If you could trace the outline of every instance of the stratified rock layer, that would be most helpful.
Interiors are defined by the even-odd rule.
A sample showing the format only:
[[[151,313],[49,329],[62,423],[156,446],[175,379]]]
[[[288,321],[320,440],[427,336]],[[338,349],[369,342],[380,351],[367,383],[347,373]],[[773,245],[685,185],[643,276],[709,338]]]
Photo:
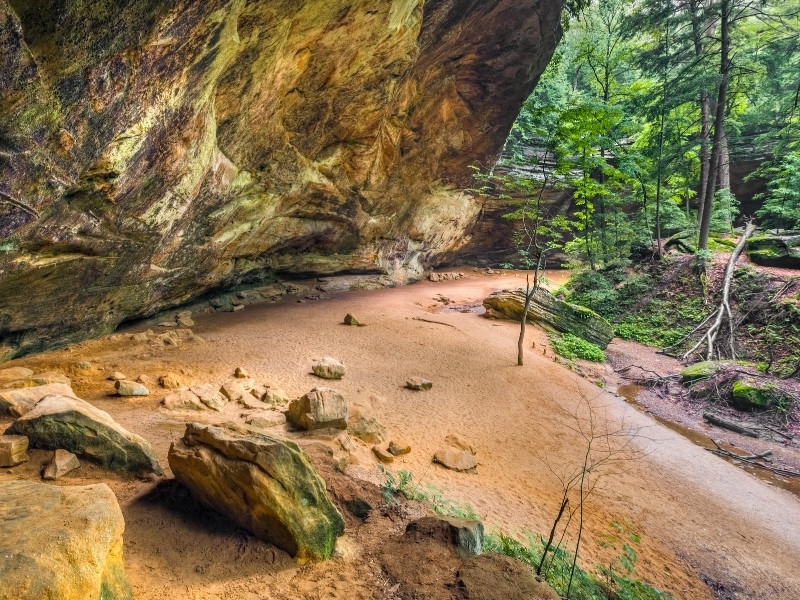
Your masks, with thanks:
[[[546,327],[562,333],[570,333],[591,342],[605,350],[614,335],[613,327],[602,317],[590,309],[559,300],[548,291],[542,288],[538,288],[528,311],[528,322],[537,322]],[[520,290],[505,290],[493,293],[483,301],[487,317],[498,317],[519,320],[525,304],[525,289]]]
[[[334,549],[336,538],[344,532],[344,521],[328,498],[324,482],[317,474],[305,453],[293,442],[267,433],[263,430],[232,423],[219,426],[189,423],[183,438],[171,446],[169,453],[169,465],[178,480],[190,489],[195,496],[211,507],[225,514],[255,535],[278,546],[300,560],[329,558]]]
[[[65,487],[22,481],[0,482],[0,599],[7,600],[128,600],[132,597],[122,562],[124,521],[114,493],[104,484]]]
[[[456,191],[470,184],[469,164],[491,165],[499,152],[516,114],[549,60],[560,33],[561,2],[540,0],[312,0],[304,2],[216,0],[194,1],[125,0],[115,3],[0,0],[0,257],[0,358],[111,330],[123,320],[157,312],[218,287],[284,273],[386,272],[398,281],[422,277],[424,267],[442,259],[464,242],[463,233],[481,209],[480,200]]]

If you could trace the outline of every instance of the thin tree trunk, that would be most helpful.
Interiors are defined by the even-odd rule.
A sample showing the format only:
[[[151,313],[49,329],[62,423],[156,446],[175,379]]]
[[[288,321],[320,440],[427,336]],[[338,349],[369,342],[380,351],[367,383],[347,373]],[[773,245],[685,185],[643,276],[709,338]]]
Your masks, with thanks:
[[[709,178],[710,162],[710,115],[711,111],[708,91],[704,87],[700,90],[699,99],[701,114],[700,149],[699,155],[700,165],[700,174],[698,212],[698,227],[702,221],[704,201]],[[701,0],[689,0],[689,4],[691,15],[692,32],[695,54],[698,60],[702,58],[704,51],[703,35],[713,35],[714,31],[713,24],[709,24],[705,18],[704,7]],[[700,8],[701,12],[697,13]]]

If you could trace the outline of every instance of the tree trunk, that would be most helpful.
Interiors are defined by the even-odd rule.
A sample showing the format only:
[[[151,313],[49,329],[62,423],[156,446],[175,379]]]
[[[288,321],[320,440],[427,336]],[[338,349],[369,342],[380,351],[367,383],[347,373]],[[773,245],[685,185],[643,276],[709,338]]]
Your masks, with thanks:
[[[708,91],[704,88],[699,92],[700,116],[700,150],[699,154],[700,166],[700,174],[698,212],[698,227],[702,220],[703,214],[703,200],[705,196],[709,178],[710,162],[710,115],[711,111]],[[704,53],[703,35],[713,35],[714,25],[707,22],[701,0],[688,0],[691,14],[692,33],[696,60],[700,60]],[[701,12],[697,13],[700,8]]]

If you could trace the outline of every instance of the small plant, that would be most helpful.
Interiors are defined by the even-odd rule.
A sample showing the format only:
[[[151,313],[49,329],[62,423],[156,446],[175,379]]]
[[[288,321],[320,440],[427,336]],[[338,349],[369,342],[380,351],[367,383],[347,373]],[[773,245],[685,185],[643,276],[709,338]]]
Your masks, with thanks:
[[[606,358],[604,352],[597,346],[577,336],[567,333],[563,334],[552,334],[548,335],[549,339],[554,351],[559,355],[569,360],[581,359],[596,362],[605,362]]]
[[[469,503],[463,503],[447,498],[442,489],[430,484],[423,487],[414,483],[413,474],[406,470],[400,470],[396,476],[390,471],[381,465],[377,467],[384,476],[384,481],[381,487],[385,501],[389,504],[395,504],[399,502],[399,497],[402,496],[409,500],[429,503],[434,512],[441,515],[468,519],[481,520],[481,516],[475,511]]]

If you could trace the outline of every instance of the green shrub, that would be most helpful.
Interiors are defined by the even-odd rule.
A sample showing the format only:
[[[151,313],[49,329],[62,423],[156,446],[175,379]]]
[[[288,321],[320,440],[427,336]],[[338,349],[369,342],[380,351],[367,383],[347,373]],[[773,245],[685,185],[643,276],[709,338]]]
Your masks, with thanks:
[[[581,359],[596,362],[605,362],[606,358],[603,350],[594,344],[572,334],[567,333],[563,334],[549,334],[548,337],[552,346],[554,351],[559,355],[569,360]]]

